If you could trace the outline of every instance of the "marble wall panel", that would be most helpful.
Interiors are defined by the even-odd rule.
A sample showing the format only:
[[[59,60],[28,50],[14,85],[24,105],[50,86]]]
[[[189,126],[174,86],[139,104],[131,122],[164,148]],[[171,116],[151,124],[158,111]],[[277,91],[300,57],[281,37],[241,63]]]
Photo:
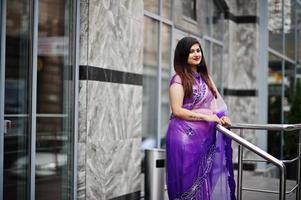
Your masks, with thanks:
[[[237,41],[236,43],[237,38],[236,34],[237,30],[237,24],[231,20],[227,20],[225,23],[224,45],[224,54],[223,58],[224,62],[224,69],[223,73],[224,81],[224,87],[227,88],[231,88],[234,75],[233,72],[233,68],[235,69],[237,64],[236,61],[237,61],[236,57],[237,57],[236,53],[237,47]]]
[[[88,81],[88,88],[89,92],[87,100],[88,107],[87,114],[87,128],[88,138],[86,138],[92,142],[97,141],[108,141],[132,138],[141,138],[142,130],[142,123],[141,119],[142,111],[142,87],[138,86],[122,84],[100,82],[92,81]]]
[[[142,65],[143,59],[143,15],[138,15],[143,13],[143,3],[138,3],[134,5],[133,1],[108,1],[90,0],[89,13],[89,33],[88,52],[89,65],[97,67],[129,72],[141,74],[143,69]],[[135,11],[139,13],[133,16]],[[137,11],[141,8],[141,12]],[[125,10],[129,8],[132,10]]]
[[[257,16],[257,1],[259,0],[237,0],[237,15],[242,16],[240,15],[245,16],[250,15]]]
[[[106,146],[110,143],[104,141],[104,144],[100,145],[87,143],[86,156],[87,154],[86,173],[86,198],[90,200],[105,199],[106,199],[106,192],[105,188],[106,182],[105,172],[107,164],[107,160],[109,160],[105,158],[108,156],[106,151],[104,151],[110,148]]]
[[[86,198],[86,143],[79,142],[78,145],[78,169],[77,180],[78,178],[77,187],[77,199],[80,200],[85,200]]]
[[[257,61],[258,39],[258,24],[246,23],[237,23],[231,20],[227,20],[225,24],[224,45],[224,87],[230,89],[237,89],[250,90],[257,89],[256,79]],[[258,97],[246,97],[226,96],[225,99],[228,106],[231,119],[233,123],[255,123],[259,111],[257,105]],[[225,0],[228,4],[231,13],[237,16],[241,16],[256,15],[257,11],[257,6],[256,1],[234,0]],[[257,142],[255,131],[247,130],[243,133],[243,137],[255,145]],[[233,157],[236,163],[237,161],[237,143],[233,142]],[[244,157],[249,158],[254,158],[256,155],[247,150],[244,150]],[[233,131],[238,133],[240,131],[234,130]]]
[[[225,0],[225,1],[227,4],[231,13],[238,16],[256,15],[257,15],[257,0]]]
[[[229,71],[232,72],[228,74],[228,79],[230,80],[228,83],[228,87],[232,89],[255,89],[256,87],[257,50],[257,24],[239,24],[236,28],[236,33],[233,33],[236,35],[236,39],[231,42],[236,42],[235,48],[233,48],[233,52],[235,56],[231,62]],[[231,56],[231,51],[229,53]]]
[[[257,97],[244,97],[226,96],[225,99],[229,111],[229,115],[231,119],[232,123],[254,123],[256,122],[257,110]],[[255,131],[251,130],[244,130],[243,137],[244,138],[250,142],[256,145],[257,140],[256,136]],[[236,162],[237,160],[237,143],[233,142],[233,147],[234,151],[233,154],[233,158]],[[245,158],[254,158],[255,155],[248,150],[245,150],[244,153]],[[237,129],[232,131],[239,133]]]
[[[141,153],[140,149],[142,126],[141,118],[142,112],[142,86],[92,81],[80,81],[79,90],[79,128],[78,151],[78,199],[109,199],[130,193],[135,192],[140,190],[141,158]],[[118,1],[110,0],[81,0],[80,4],[81,8],[80,61],[80,65],[86,65],[120,71],[142,74],[143,68],[143,12],[143,0],[122,0]]]
[[[227,4],[229,8],[229,10],[231,13],[236,15],[237,13],[237,0],[225,0],[225,1]]]
[[[230,45],[230,41],[229,43],[230,37],[230,22],[229,20],[225,20],[224,23],[224,32],[223,39],[224,43],[223,54],[223,81],[223,86],[226,87],[227,87],[228,76],[230,63],[230,57],[229,59],[230,53],[229,55]]]
[[[87,199],[109,199],[130,193],[136,192],[140,190],[141,181],[140,178],[141,168],[140,164],[141,159],[140,150],[140,139],[126,139],[128,140],[110,141],[100,141],[96,143],[88,143],[87,148],[87,187]]]
[[[79,110],[78,121],[79,124],[78,129],[79,127],[78,133],[79,131],[78,140],[80,142],[84,142],[86,141],[87,129],[87,101],[86,103],[87,95],[87,81],[83,80],[85,81],[79,81],[79,98],[78,107],[79,105],[78,112]]]
[[[120,15],[125,16],[130,16],[139,21],[143,22],[144,11],[144,7],[143,0],[120,0],[119,3],[119,9]]]
[[[232,122],[237,123],[252,123],[256,122],[256,118],[257,110],[256,112],[257,102],[257,97],[242,97],[230,96],[226,96],[225,99],[225,101],[228,107],[230,117],[231,117]]]
[[[87,65],[88,61],[88,30],[89,8],[89,1],[87,0],[81,0],[80,3],[80,62],[79,60],[80,65]]]

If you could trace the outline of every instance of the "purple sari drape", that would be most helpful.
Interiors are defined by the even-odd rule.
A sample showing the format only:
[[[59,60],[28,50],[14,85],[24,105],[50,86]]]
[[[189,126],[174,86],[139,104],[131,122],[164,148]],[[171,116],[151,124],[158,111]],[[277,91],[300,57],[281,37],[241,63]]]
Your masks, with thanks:
[[[232,161],[232,153],[231,140],[215,129],[215,123],[202,121],[186,121],[175,117],[171,117],[166,138],[166,150],[167,166],[166,171],[167,173],[166,178],[169,200],[235,200],[235,185]],[[195,82],[193,89],[193,98],[184,98],[183,108],[205,114],[216,114],[219,118],[227,114],[227,108],[222,98],[219,95],[216,100],[206,84],[198,74],[194,74]],[[175,84],[181,84],[181,80],[177,74],[170,80],[170,85]]]

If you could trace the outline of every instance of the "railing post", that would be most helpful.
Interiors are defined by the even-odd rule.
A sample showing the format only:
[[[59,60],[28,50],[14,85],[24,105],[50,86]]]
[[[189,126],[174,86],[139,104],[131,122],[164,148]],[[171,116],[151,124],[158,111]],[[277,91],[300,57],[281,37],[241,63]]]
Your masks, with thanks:
[[[297,183],[298,185],[296,195],[296,200],[300,200],[301,194],[301,190],[300,185],[301,187],[301,181],[300,183],[301,179],[301,130],[299,130],[299,134],[298,149],[298,157],[299,155],[298,164],[297,179]]]
[[[279,193],[279,200],[285,200],[286,196],[286,168],[283,162],[281,167],[280,165],[281,176],[280,178]]]
[[[243,149],[242,145],[239,144],[238,149],[238,167],[237,184],[237,200],[242,200],[242,184],[243,168]],[[243,129],[240,129],[240,137],[242,137],[243,131]]]

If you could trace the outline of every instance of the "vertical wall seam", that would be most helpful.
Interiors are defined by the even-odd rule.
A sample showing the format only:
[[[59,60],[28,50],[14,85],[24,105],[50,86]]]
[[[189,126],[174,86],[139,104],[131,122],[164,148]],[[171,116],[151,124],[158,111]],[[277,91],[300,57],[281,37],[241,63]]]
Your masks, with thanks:
[[[86,60],[87,66],[86,71],[87,75],[86,86],[86,96],[85,121],[85,127],[86,125],[85,132],[85,154],[84,152],[85,158],[85,168],[84,166],[85,172],[85,182],[84,180],[85,186],[84,185],[85,195],[85,199],[87,199],[87,147],[86,149],[87,145],[88,125],[88,118],[87,120],[88,114],[88,96],[89,92],[88,87],[89,80],[88,76],[89,76],[88,72],[89,60],[89,43],[90,23],[90,0],[87,0],[87,14],[86,12],[87,18],[87,37],[86,35],[87,43],[86,54],[87,62]]]

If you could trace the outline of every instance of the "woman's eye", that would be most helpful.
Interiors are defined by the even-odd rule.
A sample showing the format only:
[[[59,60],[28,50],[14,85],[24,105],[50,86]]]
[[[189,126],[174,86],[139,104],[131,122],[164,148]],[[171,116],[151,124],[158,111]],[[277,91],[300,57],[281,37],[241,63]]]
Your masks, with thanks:
[[[190,50],[191,55],[192,54],[196,52],[199,53],[202,51],[199,49],[195,49],[197,50]]]

